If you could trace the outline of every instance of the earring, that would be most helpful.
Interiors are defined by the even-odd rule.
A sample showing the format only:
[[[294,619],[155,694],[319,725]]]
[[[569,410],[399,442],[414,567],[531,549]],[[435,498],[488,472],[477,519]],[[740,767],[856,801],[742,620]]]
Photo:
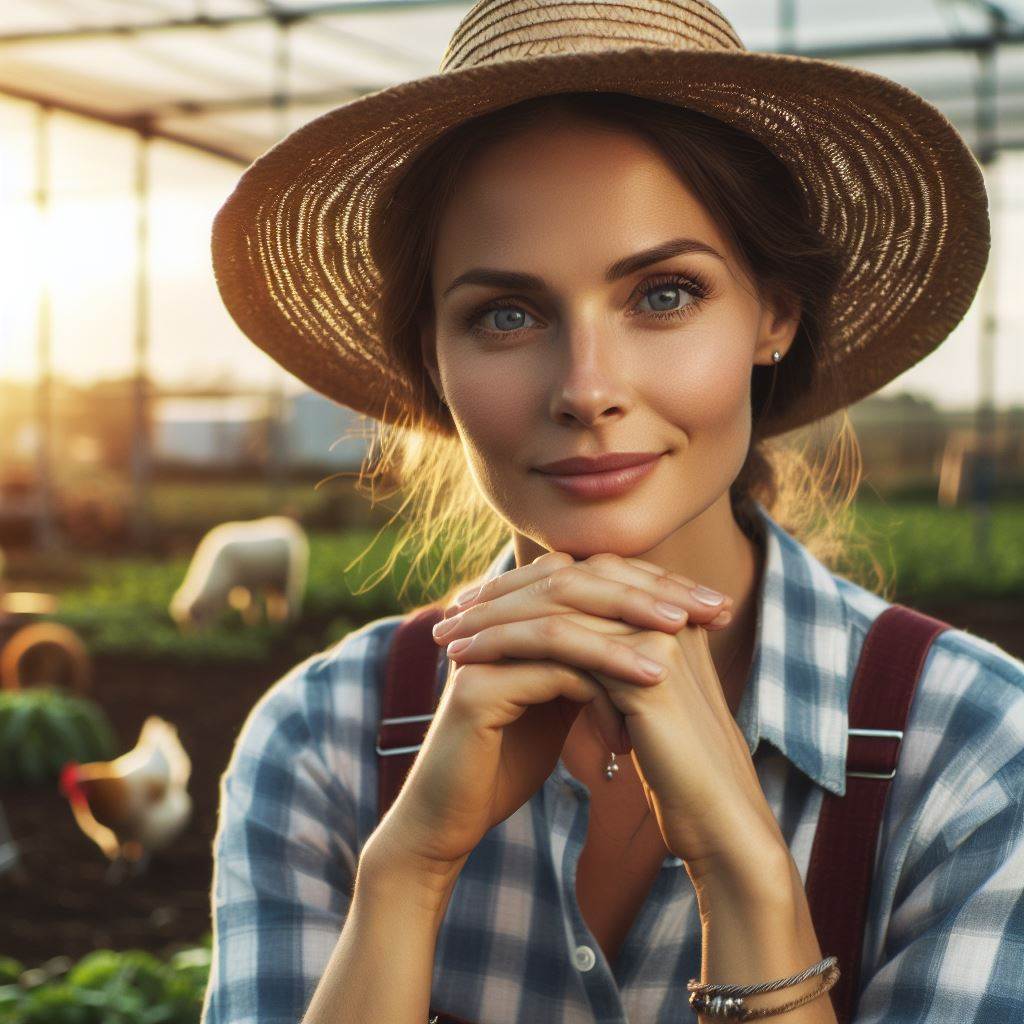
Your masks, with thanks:
[[[781,352],[777,350],[772,351],[772,358],[773,362],[777,364],[781,360],[782,356]]]

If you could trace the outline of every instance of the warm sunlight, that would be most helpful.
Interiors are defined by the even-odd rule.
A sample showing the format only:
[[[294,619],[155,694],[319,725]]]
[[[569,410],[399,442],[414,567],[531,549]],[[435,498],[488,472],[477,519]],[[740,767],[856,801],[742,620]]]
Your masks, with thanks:
[[[38,372],[38,330],[41,289],[45,283],[50,296],[51,362],[54,373],[83,382],[132,373],[136,332],[138,210],[134,182],[137,153],[133,134],[63,115],[51,114],[49,140],[52,185],[47,212],[41,215],[34,198],[36,124],[29,105],[0,100],[0,199],[5,237],[19,242],[0,251],[0,379],[32,380]],[[225,373],[241,384],[261,384],[280,378],[281,370],[239,334],[216,293],[209,257],[210,222],[237,174],[238,166],[159,141],[149,146],[148,252],[148,322],[151,370],[164,384],[191,383]]]
[[[19,242],[0,251],[0,379],[32,381],[38,373],[39,286],[45,280],[50,290],[51,362],[55,373],[83,382],[132,372],[136,332],[137,210],[134,189],[136,150],[133,134],[59,114],[51,114],[50,151],[53,182],[48,216],[41,218],[33,199],[36,127],[31,105],[0,99],[0,203],[5,237]],[[219,300],[210,263],[209,234],[213,217],[233,186],[239,166],[164,142],[150,144],[148,329],[151,372],[167,386],[225,377],[241,385],[260,386],[280,378],[281,370],[241,335]],[[978,299],[939,352],[904,373],[887,391],[911,390],[948,406],[970,406],[978,400]],[[1024,362],[1015,357],[1014,337],[1024,319],[1024,296],[1013,280],[1013,260],[999,259],[999,333],[996,346],[996,402],[1001,405],[1024,402]],[[1024,192],[1024,154],[1008,153],[1001,158],[1004,212],[994,225],[995,242],[1020,236],[1024,210],[1011,199]],[[286,385],[294,388],[298,382],[286,374]]]

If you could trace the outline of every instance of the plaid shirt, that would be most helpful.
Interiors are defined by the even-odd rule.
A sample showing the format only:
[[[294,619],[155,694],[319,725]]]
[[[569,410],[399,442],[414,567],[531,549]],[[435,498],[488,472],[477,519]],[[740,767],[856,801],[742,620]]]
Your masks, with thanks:
[[[934,640],[915,694],[883,820],[868,915],[854,1024],[956,1024],[1024,1021],[1024,664],[992,643],[953,628]],[[221,784],[213,886],[214,956],[201,1024],[299,1024],[343,927],[359,852],[376,825],[378,680],[389,639],[402,616],[374,620],[291,669],[259,699],[243,725]],[[687,979],[700,977],[700,926],[691,882],[680,859],[667,857],[612,967],[587,927],[575,896],[575,872],[587,832],[589,792],[560,762],[534,797],[482,839],[460,872],[437,942],[432,994],[434,1008],[483,1024],[678,1024],[697,1021],[688,1003]],[[848,690],[866,630],[888,602],[826,568],[760,507],[766,528],[767,560],[758,595],[757,636],[751,675],[737,715],[765,793],[804,880],[824,790],[844,794]],[[515,566],[511,540],[487,570],[488,579]],[[438,693],[447,672],[443,646],[439,651]]]

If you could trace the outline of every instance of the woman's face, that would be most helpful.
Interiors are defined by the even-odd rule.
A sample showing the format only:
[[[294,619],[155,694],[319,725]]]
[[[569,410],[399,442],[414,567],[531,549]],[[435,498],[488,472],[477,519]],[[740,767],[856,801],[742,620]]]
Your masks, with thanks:
[[[628,556],[647,552],[726,494],[742,466],[751,437],[750,380],[754,363],[770,365],[772,348],[785,353],[798,324],[761,305],[736,256],[710,216],[653,146],[640,138],[563,117],[489,146],[466,165],[439,227],[430,279],[436,319],[423,328],[423,355],[454,419],[473,473],[492,506],[520,532],[544,547],[584,558],[600,550]],[[622,495],[598,498],[567,494],[536,468],[553,460],[618,451],[664,453],[652,471]],[[679,252],[640,256],[677,240]]]

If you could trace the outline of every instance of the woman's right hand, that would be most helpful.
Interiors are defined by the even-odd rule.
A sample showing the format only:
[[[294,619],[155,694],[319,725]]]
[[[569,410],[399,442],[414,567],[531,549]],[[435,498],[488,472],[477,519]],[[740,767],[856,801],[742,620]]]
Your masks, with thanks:
[[[490,828],[507,818],[532,797],[554,769],[576,715],[586,702],[608,696],[603,687],[585,672],[555,661],[523,661],[461,665],[450,660],[448,677],[439,705],[422,746],[402,788],[378,829],[391,832],[396,845],[411,859],[442,867],[464,860]]]
[[[589,702],[606,735],[617,735],[621,718],[604,687],[587,672],[560,661],[508,660],[491,663],[449,663],[449,673],[436,713],[402,789],[378,827],[379,838],[411,862],[435,871],[457,870],[487,832],[525,804],[553,771],[578,713]],[[509,571],[488,582],[473,602],[496,598],[574,561],[565,553],[549,552],[530,564]],[[651,613],[636,610],[636,586],[663,597],[667,580],[644,569],[629,578],[630,612],[623,611],[635,624],[613,618],[603,619],[602,632],[627,634],[639,627],[651,628]],[[707,626],[724,609],[688,604],[685,619]],[[622,677],[622,659],[596,670]],[[668,625],[653,614],[661,629],[675,633],[681,624]],[[636,668],[637,683],[650,686],[650,680]]]

